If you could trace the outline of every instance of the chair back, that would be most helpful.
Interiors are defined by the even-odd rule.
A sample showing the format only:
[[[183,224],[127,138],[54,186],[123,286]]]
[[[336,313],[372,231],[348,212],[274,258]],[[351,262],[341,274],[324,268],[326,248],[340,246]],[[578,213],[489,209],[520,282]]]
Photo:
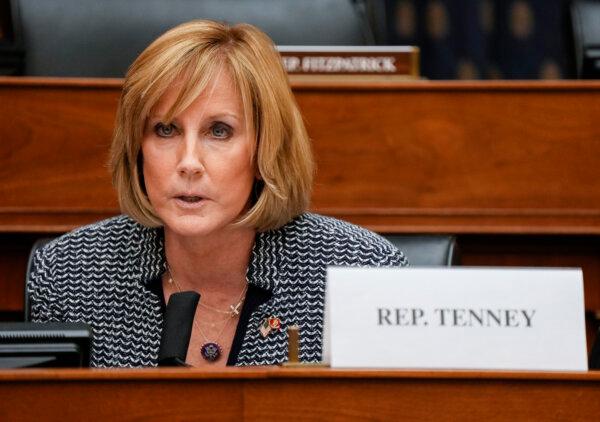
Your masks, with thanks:
[[[35,76],[123,77],[128,67],[150,42],[169,29],[181,23],[195,19],[209,19],[233,23],[240,22],[251,23],[265,31],[278,45],[364,45],[374,43],[373,34],[361,0],[203,0],[199,1],[183,0],[18,0],[24,37],[25,59],[25,74]]]
[[[383,236],[387,239],[406,255],[410,266],[446,266],[457,265],[459,262],[459,255],[455,237],[448,235],[401,235],[387,234]]]
[[[577,76],[582,79],[596,79],[600,77],[600,2],[587,0],[576,0],[571,2],[571,24],[573,32],[573,36]]]

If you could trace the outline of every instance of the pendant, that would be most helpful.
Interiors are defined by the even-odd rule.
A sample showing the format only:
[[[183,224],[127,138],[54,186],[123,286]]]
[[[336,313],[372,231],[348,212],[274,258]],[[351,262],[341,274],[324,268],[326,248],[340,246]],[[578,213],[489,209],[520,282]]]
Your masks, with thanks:
[[[204,359],[208,361],[213,362],[219,359],[221,355],[221,348],[219,344],[214,342],[207,342],[202,345],[201,350],[201,355]]]

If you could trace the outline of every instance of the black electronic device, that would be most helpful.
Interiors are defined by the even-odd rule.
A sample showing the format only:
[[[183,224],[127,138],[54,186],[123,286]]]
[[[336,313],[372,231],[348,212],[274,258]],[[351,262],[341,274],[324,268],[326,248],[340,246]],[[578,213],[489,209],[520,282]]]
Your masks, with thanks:
[[[53,367],[88,367],[92,336],[92,329],[85,323],[46,323],[12,322],[10,323],[0,323],[0,368]]]

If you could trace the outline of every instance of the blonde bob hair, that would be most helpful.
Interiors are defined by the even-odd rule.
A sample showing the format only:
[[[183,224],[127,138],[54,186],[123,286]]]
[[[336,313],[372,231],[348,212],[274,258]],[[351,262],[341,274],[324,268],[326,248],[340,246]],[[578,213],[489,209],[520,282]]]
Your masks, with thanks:
[[[111,149],[110,166],[114,185],[117,191],[121,210],[146,227],[160,227],[163,223],[155,212],[147,196],[143,176],[143,161],[141,143],[147,118],[164,93],[176,79],[184,81],[175,102],[167,114],[167,120],[186,109],[210,83],[225,65],[241,97],[247,123],[255,135],[254,164],[258,170],[249,210],[234,223],[254,228],[260,232],[280,227],[307,209],[310,198],[314,168],[311,147],[301,115],[292,93],[279,55],[269,37],[257,28],[248,24],[229,25],[207,20],[196,20],[176,26],[158,38],[141,53],[128,70],[119,103]]]

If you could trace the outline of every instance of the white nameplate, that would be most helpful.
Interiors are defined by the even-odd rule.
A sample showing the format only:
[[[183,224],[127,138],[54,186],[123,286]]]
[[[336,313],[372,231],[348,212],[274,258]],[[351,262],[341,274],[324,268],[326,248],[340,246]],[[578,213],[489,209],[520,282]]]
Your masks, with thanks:
[[[332,367],[475,369],[520,370],[587,370],[587,364],[582,273],[580,269],[419,268],[328,268],[327,279],[323,357]]]

